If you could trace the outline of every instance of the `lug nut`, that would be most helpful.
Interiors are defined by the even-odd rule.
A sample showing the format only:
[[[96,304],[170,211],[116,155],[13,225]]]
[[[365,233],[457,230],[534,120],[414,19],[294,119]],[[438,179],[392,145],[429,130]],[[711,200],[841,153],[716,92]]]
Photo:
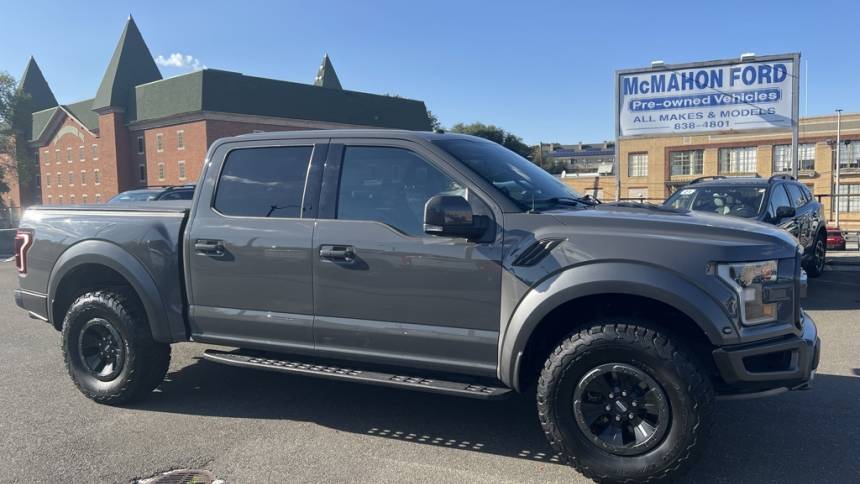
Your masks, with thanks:
[[[634,407],[637,407],[638,406],[638,402],[637,401],[633,401],[632,403],[631,401],[631,405]]]
[[[632,420],[634,417],[635,416],[632,412],[628,414],[628,418]]]
[[[615,420],[620,422],[622,418],[620,415],[616,415]]]
[[[622,397],[627,397],[627,395],[628,395],[626,391],[622,391],[621,393]]]
[[[614,393],[609,393],[608,396],[608,398],[613,399],[614,397]]]
[[[606,404],[605,409],[607,412],[611,411],[611,406]]]

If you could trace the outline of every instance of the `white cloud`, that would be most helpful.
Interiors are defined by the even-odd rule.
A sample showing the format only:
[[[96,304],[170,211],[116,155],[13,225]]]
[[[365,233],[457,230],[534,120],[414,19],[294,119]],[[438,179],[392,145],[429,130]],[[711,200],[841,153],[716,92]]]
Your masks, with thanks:
[[[175,52],[166,57],[162,55],[158,55],[155,59],[156,64],[165,67],[172,67],[184,69],[198,70],[206,68],[206,65],[202,64],[200,60],[191,55]]]

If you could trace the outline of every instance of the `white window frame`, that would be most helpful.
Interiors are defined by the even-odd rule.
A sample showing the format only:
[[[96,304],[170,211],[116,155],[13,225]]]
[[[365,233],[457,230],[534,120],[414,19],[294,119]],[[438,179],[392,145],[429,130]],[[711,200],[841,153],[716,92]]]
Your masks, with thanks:
[[[176,134],[177,136],[177,150],[185,150],[184,130],[177,130]]]
[[[72,163],[73,159],[72,158],[72,147],[70,146],[69,145],[66,149],[66,159],[67,163]]]
[[[179,160],[177,163],[178,175],[178,179],[181,180],[186,180],[187,177],[186,166],[185,160]]]
[[[58,187],[62,187],[63,186],[62,181],[62,172],[58,172],[56,173],[57,177],[57,182],[56,186]]]
[[[669,154],[669,162],[670,176],[691,176],[703,174],[703,149],[693,149],[691,150],[683,150],[671,151]],[[688,167],[688,173],[674,173],[677,161],[677,165]],[[677,158],[684,158],[682,159],[676,159]]]
[[[62,162],[61,157],[61,150],[58,148],[56,148],[55,151],[55,155],[54,160],[55,164],[59,164]]]
[[[93,179],[94,185],[100,185],[101,183],[100,174],[100,170],[98,169],[94,169],[93,172]]]
[[[44,153],[45,157],[44,158],[45,165],[50,165],[50,150],[45,150]]]
[[[92,153],[92,160],[98,160],[98,144],[95,143],[91,145]]]
[[[86,170],[81,170],[80,173],[80,183],[83,187],[84,186],[87,184],[86,179]]]
[[[160,153],[164,151],[164,140],[163,133],[157,133],[156,136],[156,151]]]
[[[50,173],[46,173],[45,176],[46,187],[50,188],[51,186],[51,178]]]
[[[87,204],[88,202],[88,195],[86,194],[82,194],[82,204]]]
[[[146,163],[139,163],[138,165],[139,173],[138,171],[139,178],[139,182],[146,182]]]
[[[80,145],[79,148],[79,161],[83,162],[84,161],[86,160],[85,155],[85,147],[84,145]]]
[[[787,173],[791,172],[791,144],[773,145],[772,162],[772,171],[774,174],[779,173]],[[800,162],[799,171],[810,171],[815,169],[815,143],[800,143],[798,146],[798,158]]]
[[[96,193],[95,196],[95,203],[101,203],[101,195],[100,193]]]
[[[757,146],[743,146],[739,147],[734,147],[720,148],[718,152],[718,173],[731,175],[740,174],[748,174],[757,172]]]
[[[628,177],[648,177],[648,167],[649,157],[647,152],[628,153]]]
[[[157,168],[158,180],[160,181],[164,181],[165,179],[165,167],[164,162],[160,162],[157,164]]]
[[[137,155],[141,155],[145,153],[145,148],[144,137],[142,136],[137,136]]]
[[[75,186],[74,181],[74,171],[69,171],[68,174],[68,182],[69,180],[68,186],[70,187]]]

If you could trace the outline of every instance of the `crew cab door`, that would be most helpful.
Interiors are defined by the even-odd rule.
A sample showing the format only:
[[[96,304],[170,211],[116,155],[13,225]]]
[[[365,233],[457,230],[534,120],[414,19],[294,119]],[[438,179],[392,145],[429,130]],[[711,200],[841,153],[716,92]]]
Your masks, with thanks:
[[[495,376],[499,330],[501,279],[501,232],[495,225],[502,217],[455,168],[418,143],[392,140],[332,140],[321,189],[320,215],[314,235],[314,334],[317,351],[327,355],[410,367]],[[429,197],[442,193],[467,197],[476,213],[487,215],[495,221],[481,240],[426,235],[423,230],[423,209]]]
[[[216,148],[203,175],[203,182],[198,189],[185,239],[187,293],[190,301],[189,320],[193,340],[251,348],[313,352],[312,239],[321,166],[328,147],[328,139],[302,139],[298,140],[261,140],[227,143]]]

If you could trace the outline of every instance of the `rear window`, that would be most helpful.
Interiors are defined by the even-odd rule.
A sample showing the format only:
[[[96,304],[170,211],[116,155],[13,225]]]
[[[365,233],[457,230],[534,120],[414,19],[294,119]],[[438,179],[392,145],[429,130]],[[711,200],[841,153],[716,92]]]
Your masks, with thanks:
[[[686,187],[674,193],[664,204],[677,209],[684,209],[745,218],[753,218],[759,215],[763,208],[764,196],[766,191],[766,187],[750,186],[713,186],[709,187]]]
[[[238,149],[230,152],[226,159],[219,179],[215,198],[214,207],[220,214],[235,216],[293,218],[299,218],[307,170],[313,148],[308,146],[280,147]]]

